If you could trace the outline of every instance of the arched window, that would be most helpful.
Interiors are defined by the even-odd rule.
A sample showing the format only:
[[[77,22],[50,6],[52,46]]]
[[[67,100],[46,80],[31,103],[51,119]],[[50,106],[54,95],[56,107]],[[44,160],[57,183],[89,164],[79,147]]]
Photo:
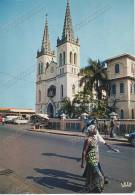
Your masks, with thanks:
[[[120,93],[124,93],[124,83],[120,83]]]
[[[77,65],[77,55],[78,54],[74,53],[74,64]]]
[[[74,63],[73,62],[73,56],[71,51],[70,53],[70,64]]]
[[[132,108],[132,119],[134,119],[135,118],[134,114],[134,110]]]
[[[120,69],[118,68],[120,68],[118,63],[117,65],[116,63],[115,68],[115,73],[119,73],[120,71]]]
[[[66,62],[66,55],[64,51],[63,53],[63,63],[65,66]]]
[[[75,95],[75,85],[73,83],[72,90],[72,94]]]
[[[61,85],[60,95],[62,99],[63,98],[63,94],[64,96],[63,91],[63,85]]]
[[[40,76],[40,62],[38,65],[38,73]]]
[[[38,94],[38,101],[40,104],[41,100],[41,91],[39,89]]]
[[[59,59],[59,66],[62,66],[62,54],[60,52]]]
[[[112,87],[112,95],[116,95],[116,84],[113,84]]]
[[[131,82],[130,87],[130,92],[132,95],[133,91],[133,86]]]
[[[41,62],[40,70],[40,74],[43,74],[43,64]]]
[[[124,119],[124,113],[123,108],[120,112],[120,115],[121,119]]]
[[[134,85],[134,95],[135,93],[135,83]]]

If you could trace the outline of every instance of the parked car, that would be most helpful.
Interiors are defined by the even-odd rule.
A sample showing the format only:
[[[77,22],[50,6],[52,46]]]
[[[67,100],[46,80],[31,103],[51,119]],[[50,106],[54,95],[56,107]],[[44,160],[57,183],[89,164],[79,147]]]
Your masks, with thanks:
[[[11,115],[7,116],[6,115],[4,122],[5,123],[13,123],[13,120],[17,118],[18,118],[18,116],[14,116]]]
[[[128,140],[129,143],[131,143],[131,145],[135,147],[135,132],[131,132],[133,133],[125,134],[125,136]]]
[[[30,121],[29,120],[20,118],[15,118],[17,119],[13,119],[13,124],[26,124]]]

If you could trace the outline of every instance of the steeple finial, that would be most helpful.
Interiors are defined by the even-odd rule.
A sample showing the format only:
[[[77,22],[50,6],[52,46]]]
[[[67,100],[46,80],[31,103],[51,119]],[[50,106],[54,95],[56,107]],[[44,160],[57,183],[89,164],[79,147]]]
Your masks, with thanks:
[[[51,49],[49,36],[48,23],[48,14],[46,14],[46,18],[45,25],[44,33],[42,43],[42,45],[41,52],[42,50],[44,54],[51,53]]]

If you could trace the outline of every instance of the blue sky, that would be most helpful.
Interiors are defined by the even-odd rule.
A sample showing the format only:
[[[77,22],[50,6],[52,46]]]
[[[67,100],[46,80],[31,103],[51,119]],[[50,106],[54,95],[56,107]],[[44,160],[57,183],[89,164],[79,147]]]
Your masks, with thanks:
[[[49,29],[52,48],[56,51],[56,45],[57,37],[62,35],[65,14],[66,0],[0,0],[0,107],[34,108],[35,108],[35,87],[36,53],[38,49],[40,49],[44,27],[46,11],[48,13]],[[79,37],[81,45],[81,67],[87,65],[88,58],[104,60],[105,59],[123,53],[129,53],[135,55],[134,40],[134,35],[133,37],[134,29],[133,23],[134,11],[133,9],[134,5],[134,0],[70,0],[71,12],[74,28],[75,35]]]

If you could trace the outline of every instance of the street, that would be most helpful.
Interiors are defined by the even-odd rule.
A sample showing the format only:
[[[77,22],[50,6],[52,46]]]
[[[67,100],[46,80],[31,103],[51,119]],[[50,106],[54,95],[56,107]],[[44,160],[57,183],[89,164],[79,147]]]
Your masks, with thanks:
[[[55,135],[44,133],[36,132],[32,132],[20,126],[6,125],[2,126],[1,124],[0,129],[0,166],[4,166],[5,168],[13,170],[16,174],[24,178],[28,181],[35,183],[44,191],[50,193],[78,193],[82,192],[86,181],[82,178],[83,171],[80,167],[81,162],[79,160],[81,156],[82,149],[83,143],[84,138]],[[119,149],[121,153],[116,153],[112,151],[109,151],[106,147],[101,145],[100,150],[100,160],[105,174],[109,179],[109,184],[105,185],[104,193],[120,193],[135,192],[135,148],[131,147],[129,144],[117,142],[107,142],[115,145],[112,147]]]

